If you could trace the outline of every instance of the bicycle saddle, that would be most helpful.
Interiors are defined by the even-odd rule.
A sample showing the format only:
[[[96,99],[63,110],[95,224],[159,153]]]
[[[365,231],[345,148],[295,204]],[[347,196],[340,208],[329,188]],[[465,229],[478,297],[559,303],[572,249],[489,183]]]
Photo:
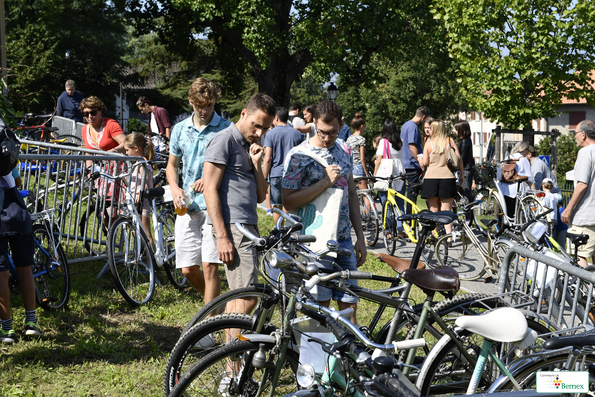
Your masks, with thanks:
[[[406,269],[401,273],[401,277],[405,280],[425,290],[441,292],[457,292],[460,287],[459,276],[457,271],[448,267],[435,269]]]
[[[547,340],[543,345],[544,348],[549,350],[562,348],[570,346],[588,346],[595,345],[595,330],[591,330],[589,331],[574,335],[566,336],[553,337]]]
[[[528,328],[526,319],[522,312],[517,309],[508,307],[493,310],[485,314],[473,316],[462,316],[456,319],[455,324],[460,327],[493,341],[500,342],[515,342],[523,340],[527,334]]]
[[[581,234],[579,235],[567,232],[566,237],[571,240],[572,244],[576,246],[580,246],[585,244],[587,243],[589,239],[589,235],[585,234]]]
[[[421,212],[417,214],[407,214],[403,215],[398,218],[399,221],[418,220],[425,224],[436,225],[440,224],[443,225],[451,223],[459,217],[456,214],[450,211],[446,211],[432,212],[426,211],[428,212]]]
[[[408,260],[392,256],[385,254],[376,254],[377,258],[382,262],[388,264],[396,273],[401,273],[405,270],[410,268],[411,264],[411,260]],[[425,269],[426,265],[421,260],[418,263],[417,269]]]
[[[513,179],[515,182],[524,181],[528,180],[528,177],[526,176],[518,176],[518,175],[513,178]]]

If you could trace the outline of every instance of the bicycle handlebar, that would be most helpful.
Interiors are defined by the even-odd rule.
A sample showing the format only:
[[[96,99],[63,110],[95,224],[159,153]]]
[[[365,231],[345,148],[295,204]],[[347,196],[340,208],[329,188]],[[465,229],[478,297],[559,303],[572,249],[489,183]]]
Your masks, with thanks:
[[[240,223],[235,223],[236,228],[246,237],[252,241],[257,247],[262,247],[266,246],[266,239],[259,237],[258,237],[254,235],[250,232]]]

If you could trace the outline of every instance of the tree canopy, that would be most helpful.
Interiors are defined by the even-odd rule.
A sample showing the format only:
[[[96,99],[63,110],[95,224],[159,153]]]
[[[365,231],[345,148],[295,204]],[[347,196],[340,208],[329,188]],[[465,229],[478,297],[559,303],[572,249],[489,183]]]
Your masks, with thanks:
[[[395,46],[406,38],[413,40],[414,26],[420,15],[425,13],[424,0],[399,1],[395,0],[333,0],[323,1],[283,0],[229,0],[224,2],[213,0],[163,0],[159,2],[144,2],[133,0],[130,7],[138,28],[145,32],[156,29],[164,41],[180,50],[191,48],[193,42],[207,36],[219,47],[218,57],[227,74],[248,68],[257,81],[259,91],[269,94],[281,105],[289,106],[291,85],[303,76],[311,76],[316,84],[329,79],[331,72],[343,76],[345,82],[357,84],[364,80],[366,69],[373,55],[390,46]],[[165,23],[157,25],[152,22],[162,17]]]
[[[436,19],[446,26],[449,52],[459,66],[459,79],[465,96],[473,108],[484,112],[487,117],[500,122],[511,129],[530,125],[531,120],[542,117],[554,117],[563,97],[575,99],[585,96],[591,103],[594,99],[593,78],[595,55],[592,50],[595,43],[594,34],[595,3],[587,1],[561,0],[519,1],[505,0],[442,0],[434,3],[432,11]]]
[[[64,91],[64,84],[67,79],[74,79],[78,88],[85,96],[96,95],[108,105],[114,101],[114,94],[121,79],[121,58],[124,54],[126,35],[125,25],[121,13],[123,4],[119,1],[109,2],[98,0],[31,0],[25,1],[5,0],[6,12],[7,56],[9,97],[15,108],[22,111],[41,112],[52,112],[55,106],[57,97]]]

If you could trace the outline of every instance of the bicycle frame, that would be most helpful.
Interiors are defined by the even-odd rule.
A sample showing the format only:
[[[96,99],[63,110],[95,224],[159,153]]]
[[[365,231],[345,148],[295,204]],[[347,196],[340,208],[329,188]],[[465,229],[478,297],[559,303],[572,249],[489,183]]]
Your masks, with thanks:
[[[412,213],[416,214],[421,211],[418,206],[408,198],[397,191],[393,189],[389,185],[387,192],[387,202],[391,203],[396,209],[399,214],[397,215],[399,216],[403,215],[401,208],[397,205],[396,198],[402,199],[404,201],[404,205],[410,204],[412,209]],[[415,235],[415,227],[416,221],[412,219],[411,223],[411,227],[406,221],[402,224],[405,232],[413,244],[419,242]],[[387,228],[387,206],[385,206],[383,212],[383,228]],[[397,222],[396,215],[394,221]]]

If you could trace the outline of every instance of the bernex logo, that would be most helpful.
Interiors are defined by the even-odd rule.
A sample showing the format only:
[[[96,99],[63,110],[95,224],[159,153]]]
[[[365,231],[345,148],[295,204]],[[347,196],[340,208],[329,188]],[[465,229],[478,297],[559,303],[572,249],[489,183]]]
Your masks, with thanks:
[[[556,392],[580,392],[587,393],[589,390],[588,375],[588,371],[541,371],[536,373],[536,391],[541,393]]]

